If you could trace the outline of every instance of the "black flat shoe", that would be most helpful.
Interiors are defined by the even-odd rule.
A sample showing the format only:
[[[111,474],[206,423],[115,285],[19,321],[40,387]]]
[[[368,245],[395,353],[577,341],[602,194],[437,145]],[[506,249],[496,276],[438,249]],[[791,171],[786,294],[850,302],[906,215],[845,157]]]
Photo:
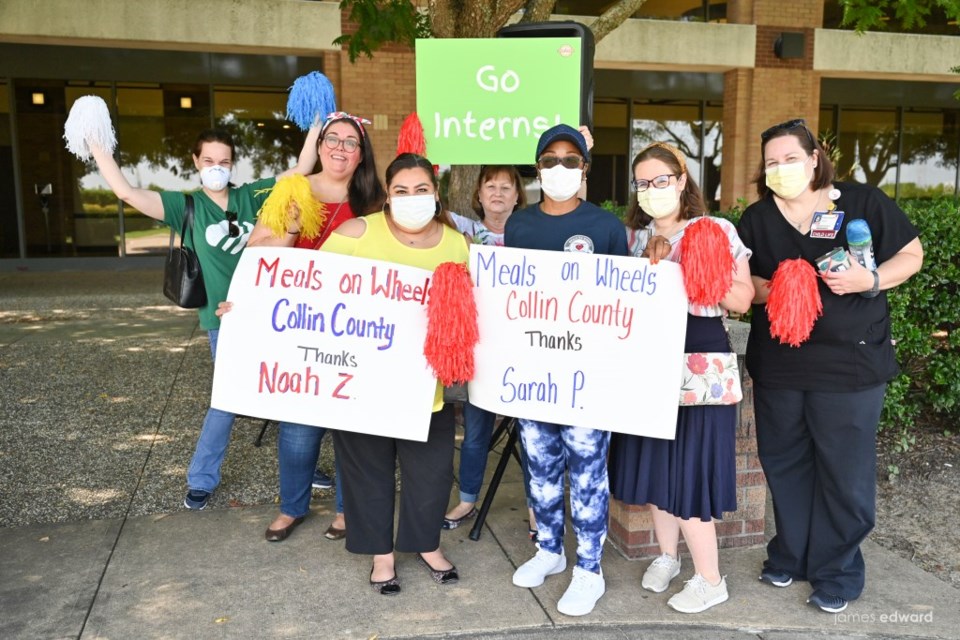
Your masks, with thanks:
[[[285,540],[299,524],[304,521],[304,517],[302,516],[296,518],[289,524],[285,527],[278,529],[274,529],[268,528],[265,533],[265,540],[272,542],[277,542]]]
[[[457,582],[459,579],[458,573],[456,568],[451,562],[451,568],[446,570],[436,570],[424,559],[422,555],[418,553],[418,560],[431,574],[433,580],[439,584],[443,585]]]
[[[442,529],[449,530],[457,528],[466,521],[475,517],[478,512],[476,508],[472,508],[468,513],[461,517],[456,519],[444,518]]]
[[[346,538],[346,529],[337,528],[332,525],[331,524],[325,532],[323,536],[327,539],[336,541]]]
[[[372,576],[374,570],[372,566],[371,571],[370,586],[381,595],[395,595],[401,593],[401,587],[399,579],[395,571],[393,577],[385,581],[373,581]]]

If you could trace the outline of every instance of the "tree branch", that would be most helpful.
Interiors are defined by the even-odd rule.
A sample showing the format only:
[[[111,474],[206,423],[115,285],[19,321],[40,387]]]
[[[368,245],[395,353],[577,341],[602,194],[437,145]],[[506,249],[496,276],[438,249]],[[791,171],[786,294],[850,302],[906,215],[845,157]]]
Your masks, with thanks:
[[[553,11],[556,4],[556,0],[527,0],[524,9],[524,14],[519,23],[542,22],[548,21]]]
[[[589,26],[593,32],[595,41],[599,42],[607,35],[622,24],[644,4],[647,0],[619,0]]]
[[[524,0],[500,0],[495,7],[492,20],[496,30],[505,25],[511,16],[519,10],[524,5]],[[553,4],[557,0],[552,0]]]

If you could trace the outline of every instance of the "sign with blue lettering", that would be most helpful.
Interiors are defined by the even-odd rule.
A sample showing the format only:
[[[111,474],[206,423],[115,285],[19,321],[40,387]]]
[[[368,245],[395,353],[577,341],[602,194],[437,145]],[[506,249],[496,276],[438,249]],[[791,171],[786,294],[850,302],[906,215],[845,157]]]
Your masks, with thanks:
[[[426,442],[437,384],[423,354],[427,323],[426,303],[432,272],[412,267],[350,256],[288,248],[257,247],[244,250],[231,282],[228,298],[234,308],[222,317],[210,406],[238,414]]]
[[[470,403],[502,415],[667,439],[674,438],[682,370],[688,304],[679,265],[664,260],[652,266],[647,259],[566,252],[554,252],[471,245],[470,270],[477,300],[480,340],[476,350],[476,373],[469,385]]]

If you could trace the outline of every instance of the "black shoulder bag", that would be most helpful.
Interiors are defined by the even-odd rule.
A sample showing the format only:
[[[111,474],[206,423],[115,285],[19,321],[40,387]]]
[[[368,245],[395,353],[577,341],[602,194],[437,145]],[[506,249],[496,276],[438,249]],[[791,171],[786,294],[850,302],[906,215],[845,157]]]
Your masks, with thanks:
[[[179,247],[174,245],[175,231],[171,227],[170,244],[165,263],[163,292],[165,296],[180,307],[190,309],[203,307],[207,301],[200,262],[194,250],[184,245],[185,235],[188,231],[193,235],[193,219],[194,209],[192,196],[187,193]]]

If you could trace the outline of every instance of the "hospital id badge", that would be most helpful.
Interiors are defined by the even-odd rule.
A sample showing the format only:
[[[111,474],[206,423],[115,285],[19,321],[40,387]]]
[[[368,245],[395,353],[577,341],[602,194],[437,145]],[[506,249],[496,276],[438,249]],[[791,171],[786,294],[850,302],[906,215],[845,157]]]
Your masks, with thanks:
[[[832,211],[815,212],[811,224],[810,236],[814,238],[835,239],[841,227],[845,212],[837,210],[830,210]]]

